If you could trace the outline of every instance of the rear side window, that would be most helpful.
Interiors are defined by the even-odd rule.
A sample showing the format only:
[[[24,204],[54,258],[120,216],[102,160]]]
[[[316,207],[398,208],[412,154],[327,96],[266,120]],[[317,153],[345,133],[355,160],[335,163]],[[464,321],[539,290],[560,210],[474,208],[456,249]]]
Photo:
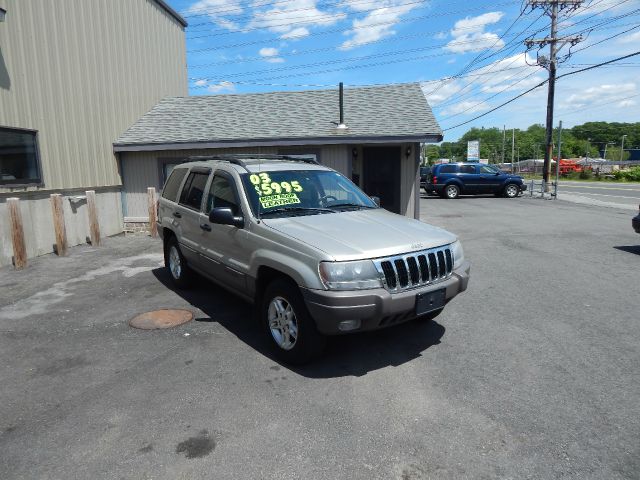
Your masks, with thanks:
[[[192,172],[188,176],[181,194],[179,203],[182,205],[199,211],[201,207],[204,192],[209,174],[202,172]]]
[[[475,174],[476,172],[476,167],[473,165],[461,165],[460,168],[460,173],[467,174]]]
[[[165,185],[162,193],[162,197],[172,201],[176,201],[177,196],[179,187],[187,172],[187,169],[183,168],[177,169],[176,167],[172,172]]]
[[[440,168],[439,172],[440,174],[451,173],[456,173],[457,169],[457,166],[455,165],[444,165]]]

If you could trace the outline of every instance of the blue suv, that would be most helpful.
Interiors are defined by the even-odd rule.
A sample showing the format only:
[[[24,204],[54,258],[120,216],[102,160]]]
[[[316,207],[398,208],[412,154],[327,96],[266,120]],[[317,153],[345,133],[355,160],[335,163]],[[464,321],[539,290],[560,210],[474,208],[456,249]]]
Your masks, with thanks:
[[[439,164],[432,167],[426,186],[427,193],[437,194],[445,198],[453,199],[462,194],[487,194],[492,193],[498,196],[504,196],[510,198],[516,197],[527,188],[521,176],[504,173],[497,166],[475,163],[457,163],[453,164]]]

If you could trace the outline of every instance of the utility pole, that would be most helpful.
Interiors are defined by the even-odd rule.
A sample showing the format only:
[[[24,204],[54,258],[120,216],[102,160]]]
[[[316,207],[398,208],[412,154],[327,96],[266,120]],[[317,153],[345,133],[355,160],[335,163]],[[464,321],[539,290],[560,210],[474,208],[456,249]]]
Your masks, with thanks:
[[[615,145],[615,142],[605,142],[604,153],[604,159],[607,160],[607,151],[608,145]]]
[[[627,135],[623,135],[622,138],[622,143],[620,157],[620,162],[624,161],[623,160],[624,144],[625,137],[627,137]]]
[[[525,41],[527,48],[531,49],[536,45],[541,49],[549,44],[549,58],[539,55],[537,59],[539,65],[545,67],[549,72],[548,93],[546,119],[546,145],[543,172],[543,184],[545,192],[549,192],[549,182],[553,149],[553,122],[555,86],[558,52],[563,45],[568,44],[574,45],[582,40],[582,36],[572,37],[558,37],[557,24],[559,11],[566,9],[576,9],[582,4],[584,0],[528,0],[528,4],[532,9],[540,7],[544,9],[546,14],[551,18],[551,29],[550,36],[542,39],[529,39]]]
[[[512,143],[511,162],[511,173],[514,173],[514,169],[515,151],[515,130],[516,129],[512,128]]]
[[[554,199],[558,199],[559,177],[559,172],[561,156],[562,140],[562,121],[559,122],[558,139],[558,158],[556,163],[555,188],[555,194]]]
[[[505,158],[505,149],[506,131],[506,125],[504,125],[503,128],[503,135],[502,148],[501,163],[504,164]]]

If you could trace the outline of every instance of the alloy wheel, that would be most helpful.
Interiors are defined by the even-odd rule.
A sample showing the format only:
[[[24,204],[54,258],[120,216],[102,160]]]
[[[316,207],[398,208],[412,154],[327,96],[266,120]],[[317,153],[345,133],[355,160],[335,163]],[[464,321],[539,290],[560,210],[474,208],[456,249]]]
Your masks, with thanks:
[[[180,253],[175,245],[172,245],[169,252],[169,268],[174,279],[179,279],[182,273],[182,269]]]
[[[268,309],[268,325],[272,336],[277,345],[284,350],[291,350],[295,345],[298,338],[298,325],[296,315],[292,306],[284,297],[277,296],[270,301]]]

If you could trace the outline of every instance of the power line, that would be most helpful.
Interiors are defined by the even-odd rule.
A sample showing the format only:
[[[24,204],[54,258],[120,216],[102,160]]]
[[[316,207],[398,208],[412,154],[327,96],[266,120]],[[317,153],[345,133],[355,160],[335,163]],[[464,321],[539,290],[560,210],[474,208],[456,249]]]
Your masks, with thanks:
[[[206,7],[198,9],[190,9],[185,11],[180,15],[186,18],[214,15],[222,13],[223,14],[227,12],[236,12],[244,4],[239,4],[238,6],[224,9],[218,9],[210,7]],[[249,6],[254,8],[271,7],[277,5],[291,3],[291,0],[277,0],[279,1],[260,3],[247,2],[244,6]],[[340,1],[332,2],[318,4],[315,8],[320,8],[344,5],[344,3]],[[365,3],[371,3],[371,0],[351,0],[349,5]],[[190,12],[196,12],[194,13],[188,13]]]
[[[474,82],[470,82],[462,89],[454,93],[448,97],[445,101],[440,103],[436,106],[433,107],[436,108],[441,108],[448,105],[460,103],[463,98],[467,97],[472,94],[473,94],[473,89],[475,88],[476,89],[482,85],[490,81],[492,79],[488,77],[485,81],[475,85],[474,84]],[[461,97],[459,96],[460,92],[470,85],[474,85],[471,91],[467,92],[466,94]],[[610,21],[604,21],[606,22],[602,22],[596,26],[597,28],[592,27],[588,30],[594,31],[599,29],[603,27],[601,26],[607,23],[610,23]],[[625,17],[629,15],[623,15],[614,18],[616,19],[613,20],[618,20],[622,18],[627,18]],[[455,96],[456,96],[456,100],[455,102],[451,102],[447,101],[449,99],[454,97]],[[517,56],[509,65],[510,65],[515,62],[518,58]],[[633,24],[635,29],[636,28],[640,27],[636,24]],[[619,65],[613,65],[610,67],[616,67]],[[588,46],[583,49],[589,48],[591,46]],[[485,99],[482,103],[489,99]],[[623,32],[621,33],[625,33],[627,32]],[[602,1],[604,0],[599,0]],[[628,12],[631,13],[633,12]]]
[[[226,35],[240,33],[246,33],[254,31],[286,26],[310,24],[307,20],[298,22],[293,22],[257,27],[232,30],[216,30],[209,34],[193,37],[189,39],[195,39]],[[402,19],[402,22],[407,23],[430,18],[437,18],[445,16],[453,15],[486,9],[486,7],[475,7],[457,11],[443,12],[436,14],[424,15]],[[346,29],[340,29],[326,30],[322,32],[311,32],[317,34],[321,34],[341,32],[345,32],[362,29],[368,29],[376,26],[393,25],[400,22],[397,20],[357,26],[352,26]],[[507,6],[518,2],[510,1],[493,5],[496,6]],[[300,36],[292,36],[286,38],[288,39],[305,38],[310,35],[302,35]],[[273,41],[283,39],[280,37],[276,37]]]
[[[373,15],[384,15],[397,14],[397,12],[389,11],[388,10],[398,9],[407,6],[424,4],[429,0],[414,0],[409,2],[382,7],[378,6],[371,8],[348,12],[326,13],[319,15],[300,15],[293,17],[280,17],[280,15],[297,11],[314,10],[318,8],[313,7],[294,9],[283,11],[269,12],[269,16],[275,16],[277,20],[291,20],[304,19],[306,23],[315,23],[308,20],[315,20],[319,22],[328,17],[341,19],[350,16],[363,14],[368,12],[375,12],[370,14]],[[267,18],[256,18],[255,14],[250,15],[234,16],[225,16],[223,20],[228,21],[235,20],[235,21],[244,19],[249,20],[253,19],[260,22],[267,22],[271,20]],[[202,23],[193,25],[190,27],[201,26],[211,26],[211,22],[204,22]],[[207,31],[210,29],[203,29],[199,30],[189,30],[189,33],[195,33]],[[188,39],[193,38],[201,38],[199,37],[187,37]],[[371,0],[366,0],[368,4]],[[271,25],[266,25],[266,27],[271,27]]]
[[[640,96],[640,94],[637,94],[625,97],[612,99],[606,102],[599,103],[590,105],[590,106],[582,108],[576,110],[572,109],[570,112],[561,114],[564,117],[569,116],[584,111],[604,106],[610,106],[612,102],[619,102],[635,98]]]
[[[451,130],[470,123],[491,113],[511,103],[546,84],[550,80],[546,79],[545,80],[503,103],[471,119],[456,125],[443,129],[443,131]],[[620,57],[571,72],[566,73],[557,77],[556,80],[563,78],[567,76],[587,71],[607,65],[612,63],[639,55],[640,55],[640,50],[631,54]]]
[[[465,73],[476,63],[477,63],[484,53],[489,51],[495,47],[508,33],[515,25],[519,21],[523,14],[522,9],[520,13],[516,18],[509,26],[505,32],[500,36],[496,40],[491,46],[479,54],[461,70],[455,75],[451,78],[454,79],[460,75]],[[441,89],[445,85],[451,81],[438,86],[433,90],[425,95],[432,95]]]
[[[520,83],[524,81],[534,75],[540,72],[540,68],[523,77],[516,82],[508,86],[478,103],[474,104],[463,110],[454,114],[440,118],[440,120],[444,120],[455,117],[461,115],[466,112],[485,103],[495,97],[511,89]]]
[[[441,30],[434,30],[430,31],[423,31],[418,33],[402,35],[354,44],[352,45],[355,47],[385,42],[395,42],[404,39],[424,36],[428,36],[439,33]],[[247,57],[239,59],[227,60],[205,64],[189,65],[190,69],[197,68],[203,68],[211,66],[216,66],[248,62],[260,60],[265,60],[265,57],[261,56],[259,57]],[[280,56],[285,55],[289,57],[317,53],[339,49],[339,44],[326,47],[289,52],[281,52]],[[527,29],[517,34],[507,35],[514,38],[501,51],[505,49],[510,45],[516,43],[515,39],[527,32]],[[469,41],[458,42],[454,45],[461,45],[478,42],[474,40]],[[464,27],[459,30],[473,30],[477,27]],[[446,43],[433,46],[435,47],[447,47],[449,42]],[[489,58],[496,55],[492,55],[486,58]],[[496,54],[500,54],[499,50]]]
[[[509,45],[514,45],[514,47],[509,49],[509,53],[501,59],[494,62],[488,66],[488,73],[498,66],[500,63],[508,58],[519,44],[516,44],[515,40],[528,31],[542,16],[542,13],[540,16],[528,25],[525,29],[515,36],[515,39],[511,41],[498,51],[493,54],[484,57],[481,61],[487,60],[509,48]],[[455,96],[460,94],[460,92],[466,90],[470,85],[472,89],[464,95],[467,96],[471,94],[476,87],[486,84],[492,78],[488,78],[476,86],[474,81],[469,82],[458,91],[451,94],[440,102],[439,107],[444,103],[450,104],[449,100]],[[510,66],[518,60],[518,56],[515,56],[511,62],[506,66]],[[538,29],[534,34],[542,30],[543,29]]]

